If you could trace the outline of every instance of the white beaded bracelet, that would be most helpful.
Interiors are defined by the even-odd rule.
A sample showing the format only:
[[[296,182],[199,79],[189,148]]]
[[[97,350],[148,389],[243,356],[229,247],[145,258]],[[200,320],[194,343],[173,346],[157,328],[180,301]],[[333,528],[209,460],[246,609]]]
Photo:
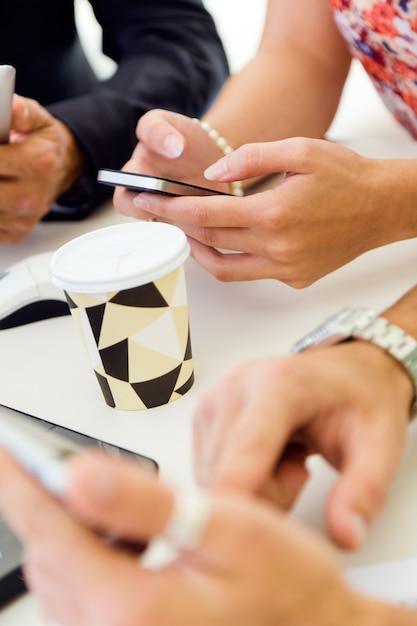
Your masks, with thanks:
[[[202,121],[197,118],[192,118],[193,122],[201,127],[209,136],[214,142],[220,150],[224,156],[233,152],[233,148],[227,143],[226,139],[219,134],[207,121]],[[233,181],[229,183],[231,188],[232,194],[236,196],[243,196],[244,194],[241,181]]]

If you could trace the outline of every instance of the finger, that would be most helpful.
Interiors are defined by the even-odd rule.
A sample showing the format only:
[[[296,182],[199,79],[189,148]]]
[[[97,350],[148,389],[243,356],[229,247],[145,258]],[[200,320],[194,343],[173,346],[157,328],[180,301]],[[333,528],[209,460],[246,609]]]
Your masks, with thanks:
[[[336,484],[328,500],[326,510],[327,525],[331,534],[340,545],[350,549],[357,549],[363,544],[371,523],[383,507],[400,460],[404,443],[400,438],[396,441],[389,426],[389,417],[386,428],[381,423],[378,429],[374,428],[372,432],[362,432],[359,438],[355,438],[347,450],[345,459],[341,468],[340,478]]]
[[[283,172],[288,173],[307,173],[311,170],[312,164],[315,160],[315,155],[320,145],[320,140],[313,140],[301,138],[293,138],[274,142],[247,144],[241,147],[219,160],[205,171],[205,177],[209,180],[214,180],[227,182],[241,180]]]
[[[200,265],[219,280],[224,282],[239,281],[246,281],[270,278],[278,279],[290,285],[294,279],[294,271],[285,264],[278,261],[268,259],[255,254],[239,253],[226,253],[206,245],[189,236],[191,255],[199,265]]]
[[[183,135],[177,129],[173,122],[167,120],[167,114],[160,110],[153,110],[140,118],[137,127],[137,138],[147,144],[148,149],[153,151],[160,155],[170,159],[176,159],[183,153],[185,142]],[[182,121],[182,116],[170,112],[169,116],[176,124],[181,126]]]
[[[42,488],[35,479],[24,471],[4,450],[0,448],[0,509],[6,520],[23,542],[36,540],[53,542],[54,538],[53,534],[49,537],[49,523],[53,527],[58,526],[65,516],[58,501]],[[47,517],[48,524],[44,524]],[[39,515],[35,514],[40,511]]]
[[[138,470],[137,465],[132,462],[121,461],[93,451],[87,456],[71,459],[68,472],[68,488],[62,496],[71,513],[86,524],[127,539],[138,539],[144,541],[161,532],[169,512],[172,508],[173,497],[169,488],[159,482],[147,472]]]
[[[281,456],[293,432],[298,429],[303,420],[307,417],[309,409],[299,393],[294,393],[294,385],[287,378],[286,385],[280,383],[281,363],[267,364],[251,374],[251,383],[258,393],[247,395],[242,403],[242,409],[236,420],[233,428],[229,433],[227,444],[222,447],[222,454],[217,463],[213,476],[212,486],[230,489],[242,489],[256,492],[261,489],[267,478],[273,474],[274,468]],[[273,395],[267,390],[274,389]]]
[[[261,226],[263,222],[263,215],[260,209],[268,199],[269,191],[242,198],[230,196],[220,196],[216,195],[201,197],[196,196],[188,197],[163,197],[157,194],[141,193],[132,199],[135,208],[150,214],[164,221],[168,219],[173,221],[201,227],[215,227],[219,228],[232,227],[238,228],[256,226]]]
[[[12,127],[13,130],[20,133],[27,133],[36,131],[51,123],[51,116],[49,112],[36,101],[32,99],[22,97],[15,94],[13,102]]]
[[[292,507],[309,478],[309,472],[305,462],[308,454],[307,449],[303,446],[295,444],[289,444],[280,459],[277,468],[272,476],[266,482],[258,492],[260,496],[267,500],[275,503],[285,510],[289,510]]]
[[[236,391],[243,377],[242,372],[246,366],[238,366],[229,371],[225,380],[208,390],[199,403],[193,421],[195,453],[194,459],[197,479],[200,484],[206,486],[210,485],[214,468],[224,446],[228,446],[228,438],[231,431],[234,417],[240,413],[242,395]],[[235,392],[230,393],[231,386]]]

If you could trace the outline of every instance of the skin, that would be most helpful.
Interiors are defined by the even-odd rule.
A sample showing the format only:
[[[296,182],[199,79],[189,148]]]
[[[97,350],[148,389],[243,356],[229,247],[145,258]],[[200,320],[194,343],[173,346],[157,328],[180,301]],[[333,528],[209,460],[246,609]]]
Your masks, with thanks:
[[[14,95],[12,119],[12,130],[9,144],[0,145],[0,243],[14,244],[23,240],[45,214],[49,212],[51,206],[55,200],[72,186],[82,173],[84,168],[84,158],[68,128],[52,115],[36,101]]]
[[[354,548],[363,537],[364,528],[381,507],[405,442],[409,408],[415,390],[405,369],[381,349],[361,340],[304,353],[287,360],[247,364],[220,383],[214,399],[202,399],[196,418],[198,462],[211,484],[211,512],[197,548],[181,553],[169,564],[150,570],[138,561],[138,554],[103,539],[108,536],[126,540],[124,544],[149,543],[163,533],[172,511],[175,498],[170,488],[154,476],[139,470],[136,464],[94,452],[69,459],[60,499],[52,496],[0,449],[0,513],[25,545],[25,580],[37,595],[46,621],[71,626],[128,626],[225,625],[262,626],[284,623],[290,626],[415,626],[417,611],[383,603],[361,595],[347,586],[328,542],[285,515],[275,506],[277,496],[292,500],[305,479],[303,464],[307,450],[319,451],[339,468],[342,476],[329,500],[328,523],[339,542]],[[417,337],[417,286],[384,313],[388,320]],[[289,449],[294,443],[305,448],[300,452],[280,456],[286,444]],[[269,410],[276,405],[279,419]],[[252,383],[245,387],[245,375]]]
[[[330,535],[342,546],[349,549],[357,549],[364,540],[370,524],[384,505],[391,483],[401,459],[407,434],[410,407],[415,390],[410,377],[401,364],[380,348],[367,341],[357,340],[290,356],[257,361],[236,366],[213,389],[209,389],[202,398],[195,416],[194,430],[196,475],[200,483],[215,489],[231,489],[256,494],[281,507],[290,508],[308,476],[305,463],[308,454],[319,453],[339,472],[340,477],[328,499],[326,507],[326,521]],[[383,314],[386,319],[402,328],[412,336],[417,337],[417,322],[413,313],[417,304],[417,286]]]
[[[114,203],[120,213],[143,219],[155,218],[179,225],[189,236],[192,256],[219,280],[228,281],[273,278],[297,288],[304,288],[370,249],[417,235],[417,217],[414,208],[415,189],[415,159],[373,159],[362,157],[351,150],[322,140],[336,112],[351,61],[350,54],[332,19],[327,0],[269,0],[263,35],[257,55],[239,74],[229,79],[205,118],[236,150],[218,162],[219,150],[204,130],[185,117],[170,112],[154,110],[143,116],[137,127],[138,145],[124,169],[128,171],[149,173],[203,185],[227,192],[231,181],[241,180],[247,189],[260,178],[281,172],[285,175],[267,191],[244,197],[161,198],[116,188]]]
[[[0,508],[6,519],[25,544],[25,573],[29,586],[37,595],[46,622],[61,623],[67,626],[128,626],[221,625],[265,626],[282,623],[294,626],[351,626],[410,626],[415,623],[416,612],[374,601],[355,592],[345,584],[332,550],[321,538],[253,498],[230,493],[213,497],[211,515],[198,547],[194,551],[180,554],[172,563],[153,571],[141,566],[137,556],[103,541],[91,528],[96,528],[114,535],[131,539],[150,540],[162,532],[172,510],[173,498],[170,489],[141,472],[131,463],[93,455],[71,460],[68,470],[68,478],[61,502],[47,493],[5,454],[0,452]]]

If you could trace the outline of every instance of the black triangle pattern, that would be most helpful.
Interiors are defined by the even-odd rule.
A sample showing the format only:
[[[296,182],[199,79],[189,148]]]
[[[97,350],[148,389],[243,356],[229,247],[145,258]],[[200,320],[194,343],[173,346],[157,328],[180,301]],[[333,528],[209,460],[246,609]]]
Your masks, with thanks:
[[[181,365],[160,377],[145,382],[135,383],[131,383],[132,387],[147,408],[150,408],[162,405],[168,403],[174,391],[177,380],[181,370]]]
[[[87,307],[85,310],[88,317],[95,340],[97,345],[99,344],[99,340],[106,304],[107,303],[103,303],[95,306]]]
[[[108,375],[123,381],[128,382],[129,378],[128,365],[128,338],[99,351],[103,366],[105,371]]]
[[[192,386],[194,382],[194,372],[193,372],[188,380],[179,388],[175,389],[175,392],[179,394],[180,395],[184,395]]]
[[[168,303],[157,288],[154,283],[147,283],[147,284],[137,287],[120,291],[109,301],[113,303],[127,306],[138,307],[140,302],[140,308],[152,308],[167,307]]]
[[[104,398],[106,404],[115,409],[115,402],[111,390],[110,386],[106,378],[97,372],[95,371],[96,376]]]
[[[188,335],[186,348],[184,356],[184,361],[190,360],[192,357],[191,338],[190,333],[190,327],[188,327]]]

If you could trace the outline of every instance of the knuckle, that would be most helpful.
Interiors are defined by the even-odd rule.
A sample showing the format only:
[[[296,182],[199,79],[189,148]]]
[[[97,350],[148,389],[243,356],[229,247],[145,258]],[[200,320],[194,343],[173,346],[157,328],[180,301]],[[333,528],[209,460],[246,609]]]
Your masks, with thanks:
[[[311,160],[315,158],[317,147],[317,140],[309,138],[303,137],[296,137],[291,140],[293,155],[301,165],[311,161]]]
[[[220,282],[226,283],[231,282],[234,280],[232,275],[231,274],[228,269],[219,263],[218,263],[211,267],[210,271],[214,278]]]
[[[386,489],[382,483],[375,477],[363,477],[363,488],[366,498],[368,513],[373,513],[381,510],[384,505],[387,498],[387,493]]]

